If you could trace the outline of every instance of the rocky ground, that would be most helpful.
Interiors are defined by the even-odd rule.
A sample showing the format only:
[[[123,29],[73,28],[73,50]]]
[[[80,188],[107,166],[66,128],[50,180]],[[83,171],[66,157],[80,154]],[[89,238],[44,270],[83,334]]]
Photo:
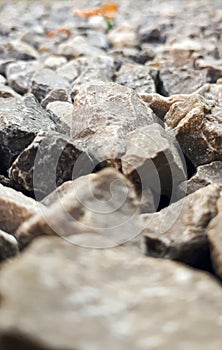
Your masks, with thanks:
[[[115,4],[99,1],[0,1],[0,301],[0,350],[7,350],[173,350],[218,350],[222,348],[222,138],[222,13],[220,1],[144,1],[122,0]]]

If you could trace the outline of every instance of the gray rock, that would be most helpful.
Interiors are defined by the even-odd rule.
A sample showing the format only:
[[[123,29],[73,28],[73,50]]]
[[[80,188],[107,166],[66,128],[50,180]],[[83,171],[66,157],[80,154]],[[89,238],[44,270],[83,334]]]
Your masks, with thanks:
[[[1,58],[6,59],[26,60],[33,60],[38,58],[39,56],[38,52],[31,46],[21,40],[16,40],[18,39],[3,43],[0,43]]]
[[[3,84],[0,84],[0,98],[5,98],[16,97],[20,97],[15,91],[8,86]]]
[[[0,74],[0,83],[1,85],[6,83],[6,80],[4,76]]]
[[[71,102],[71,98],[68,89],[62,88],[59,88],[51,90],[41,102],[41,106],[44,108],[46,108],[48,104],[53,102],[56,101]]]
[[[34,191],[37,198],[39,193],[43,195],[47,195],[63,182],[91,172],[94,167],[87,153],[77,145],[58,133],[54,132],[49,133],[45,132],[39,132],[30,145],[22,151],[13,163],[9,171],[9,177],[27,191]]]
[[[40,101],[46,97],[49,92],[56,88],[56,89],[60,89],[69,88],[69,85],[66,80],[59,76],[59,74],[54,71],[50,69],[44,68],[46,69],[41,69],[36,72],[32,77],[31,82],[31,91],[39,101]]]
[[[221,66],[222,64],[222,60],[210,59],[198,59],[195,61],[195,65],[197,69],[206,71],[207,73],[207,81],[210,83],[216,83],[217,80],[222,77],[222,70]]]
[[[12,235],[0,230],[0,262],[1,262],[9,258],[11,258],[17,255],[19,250],[18,249],[18,244],[16,239]]]
[[[6,74],[6,69],[9,64],[15,61],[14,59],[4,59],[0,58],[0,75],[1,73],[4,77]]]
[[[97,56],[103,54],[102,50],[92,45],[91,45],[90,41],[85,38],[82,36],[74,36],[76,37],[70,39],[63,43],[59,45],[57,50],[57,54],[60,55],[64,56],[70,59],[71,58],[83,56]]]
[[[44,63],[45,68],[53,69],[54,70],[67,63],[67,59],[63,56],[50,56],[48,57],[47,57]]]
[[[207,233],[210,246],[211,256],[212,262],[214,269],[214,270],[219,277],[222,278],[222,244],[221,246],[222,240],[221,228],[222,216],[222,191],[219,198],[217,202],[217,214],[211,221],[208,228],[208,232]]]
[[[184,196],[194,192],[197,190],[206,186],[213,183],[221,183],[222,185],[222,162],[220,161],[215,161],[215,162],[197,167],[197,171],[195,175],[193,176],[188,180],[181,183],[178,187],[178,191],[180,194],[180,196]]]
[[[83,139],[90,154],[99,161],[105,161],[108,159],[117,159],[125,153],[125,138],[128,133],[141,126],[145,126],[159,121],[152,111],[132,89],[113,83],[107,83],[96,85],[90,84],[83,87],[75,97],[74,105],[72,137]]]
[[[131,48],[132,47],[136,47],[138,44],[137,40],[137,36],[135,28],[128,23],[124,22],[110,31],[108,34],[108,39],[114,48],[118,48],[127,47]]]
[[[126,86],[133,89],[138,93],[144,95],[145,95],[156,92],[156,89],[154,80],[151,75],[152,73],[150,68],[145,66],[140,65],[124,64],[121,68],[119,72],[117,74],[116,83]]]
[[[6,68],[6,75],[9,86],[17,92],[21,94],[23,94],[27,93],[30,87],[31,79],[35,71],[41,67],[41,64],[37,61],[19,61],[8,64]]]
[[[58,120],[62,123],[64,123],[68,126],[69,130],[72,128],[73,124],[73,106],[71,103],[67,102],[60,101],[56,101],[47,104],[46,110],[49,111],[55,115]]]
[[[8,98],[6,99],[0,98],[0,146],[1,168],[8,169],[19,153],[32,141],[39,130],[55,130],[55,125],[49,117],[48,113],[43,110],[36,100],[33,95],[29,94],[22,98]]]
[[[59,75],[66,80],[71,83],[77,78],[80,73],[79,72],[79,64],[78,60],[74,59],[72,59],[65,64],[60,67],[56,70]]]
[[[209,223],[217,215],[217,209],[216,205],[222,189],[222,185],[216,184],[212,184],[193,193],[157,213],[144,215],[144,228],[143,232],[145,247],[145,254],[151,256],[161,258],[166,258],[180,261],[195,266],[200,267],[209,260],[209,248],[207,236],[207,232]]]
[[[40,203],[37,203],[34,199],[27,197],[20,192],[8,187],[6,187],[0,184],[0,230],[3,230],[11,234],[14,234],[19,225],[29,218],[33,215],[37,213],[39,209],[43,207]]]
[[[158,206],[161,193],[174,198],[178,184],[185,180],[186,178],[184,163],[182,157],[182,153],[176,143],[172,135],[166,133],[166,131],[157,123],[144,127],[138,128],[127,135],[126,142],[126,150],[121,159],[123,172],[136,186],[139,192],[143,193],[148,188],[156,195],[156,205]]]
[[[221,150],[222,137],[221,106],[216,101],[208,100],[197,94],[192,95],[187,97],[184,102],[181,102],[173,104],[165,116],[165,120],[168,127],[173,129],[177,140],[181,148],[195,166],[206,164],[215,161],[222,160],[222,148]]]
[[[111,168],[107,168],[91,176],[86,176],[82,179],[73,183],[73,188],[67,193],[59,197],[56,202],[43,211],[43,215],[40,213],[20,226],[17,232],[18,241],[21,247],[25,246],[35,237],[41,235],[58,235],[64,238],[73,244],[80,244],[87,247],[105,248],[115,246],[126,242],[139,235],[140,231],[138,200],[133,185],[119,172]]]
[[[0,345],[2,350],[32,349],[45,350],[57,350],[90,349],[104,350],[104,348],[120,350],[125,349],[137,350],[158,349],[172,350],[172,345],[178,350],[184,350],[187,346],[196,350],[211,350],[220,349],[222,345],[221,334],[222,293],[220,285],[208,275],[188,268],[174,262],[141,257],[129,251],[120,248],[105,250],[85,249],[71,245],[58,238],[41,238],[18,259],[4,266],[0,279],[0,291],[2,298],[0,313]]]

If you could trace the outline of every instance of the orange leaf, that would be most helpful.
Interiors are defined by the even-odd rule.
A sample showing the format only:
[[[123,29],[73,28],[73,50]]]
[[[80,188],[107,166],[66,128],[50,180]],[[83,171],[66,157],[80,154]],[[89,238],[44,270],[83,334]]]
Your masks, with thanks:
[[[72,34],[71,30],[70,30],[67,28],[60,28],[56,30],[54,30],[47,32],[47,36],[48,38],[52,38],[56,36],[58,33],[62,33],[68,35],[66,36],[70,36]]]
[[[74,11],[74,15],[85,18],[93,17],[94,16],[101,15],[108,18],[109,19],[113,19],[115,18],[119,8],[117,4],[113,3],[109,3],[99,7],[95,8],[91,10],[83,9],[85,10],[76,10]]]

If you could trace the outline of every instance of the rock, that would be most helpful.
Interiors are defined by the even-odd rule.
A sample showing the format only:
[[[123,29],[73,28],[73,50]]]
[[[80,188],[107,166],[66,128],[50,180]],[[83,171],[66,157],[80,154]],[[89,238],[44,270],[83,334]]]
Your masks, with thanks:
[[[38,52],[31,46],[28,44],[20,40],[13,40],[13,41],[2,43],[0,44],[1,58],[6,59],[26,60],[33,60],[38,58],[39,56]]]
[[[0,83],[1,85],[6,83],[6,80],[4,76],[0,74]]]
[[[0,262],[4,261],[6,259],[11,258],[17,255],[18,253],[18,247],[17,240],[11,235],[1,230],[0,231]]]
[[[126,142],[126,150],[121,159],[123,173],[134,183],[137,188],[139,193],[144,193],[148,187],[155,195],[157,208],[159,203],[160,195],[164,194],[170,197],[174,197],[178,184],[182,182],[186,177],[185,170],[182,158],[182,154],[177,146],[175,141],[171,135],[166,133],[166,131],[158,124],[154,124],[144,127],[138,128],[127,135]]]
[[[9,170],[9,177],[27,191],[34,191],[37,197],[43,195],[47,195],[63,182],[91,172],[94,167],[92,162],[87,153],[76,144],[58,133],[54,132],[49,133],[45,132],[39,132],[30,145],[22,151],[18,157],[15,160]]]
[[[59,74],[54,71],[50,69],[44,68],[46,69],[41,69],[34,74],[31,80],[31,92],[34,94],[38,101],[40,101],[46,97],[49,92],[56,88],[56,89],[60,89],[69,88],[69,85],[66,80],[59,76]]]
[[[165,120],[168,127],[173,129],[177,140],[182,150],[195,166],[206,164],[214,161],[218,161],[222,160],[222,154],[221,145],[222,139],[221,108],[216,101],[206,100],[201,96],[197,94],[192,95],[187,97],[184,102],[181,102],[173,104],[165,116]]]
[[[127,23],[122,23],[117,27],[111,30],[108,35],[108,39],[111,43],[113,47],[117,48],[128,47],[136,47],[137,45],[137,35],[134,28],[129,24]]]
[[[81,180],[73,184],[73,189],[68,193],[63,195],[42,214],[40,213],[20,226],[17,232],[17,236],[21,247],[25,246],[35,237],[41,235],[58,235],[64,238],[73,244],[81,244],[88,247],[95,247],[99,248],[112,247],[124,243],[137,236],[140,232],[138,201],[132,184],[119,172],[111,168],[107,168],[95,174],[95,176],[86,176]]]
[[[66,80],[71,83],[78,77],[79,73],[79,64],[78,60],[74,59],[72,59],[65,64],[60,67],[56,70],[59,75]]]
[[[221,66],[222,64],[222,60],[202,59],[198,59],[195,61],[195,65],[197,69],[202,70],[206,70],[207,72],[207,81],[210,83],[216,83],[217,80],[222,77],[222,70]]]
[[[72,128],[73,124],[72,120],[73,118],[73,106],[71,103],[67,102],[59,101],[54,101],[56,102],[51,102],[47,104],[46,110],[52,112],[61,122],[66,124],[69,128]]]
[[[76,57],[76,58],[82,56],[95,56],[103,54],[102,50],[96,47],[91,45],[91,44],[87,39],[82,36],[76,36],[59,45],[57,50],[57,54],[60,55],[67,57],[69,59]]]
[[[33,95],[29,94],[22,98],[8,98],[6,99],[0,98],[0,148],[1,166],[2,170],[8,169],[14,160],[23,149],[32,141],[39,130],[55,130],[55,124],[51,120],[48,115],[41,107],[36,100]]]
[[[57,88],[52,90],[51,90],[41,102],[41,106],[44,108],[46,108],[49,103],[52,103],[56,101],[69,102],[71,102],[71,99],[70,94],[68,89],[61,88]]]
[[[124,64],[119,71],[117,75],[116,82],[117,83],[121,85],[123,85],[133,89],[139,94],[140,94],[144,95],[156,92],[155,84],[154,80],[151,75],[152,73],[149,67],[137,65],[128,64]]]
[[[23,94],[27,93],[30,87],[31,79],[35,71],[41,67],[40,63],[36,61],[19,61],[8,64],[6,70],[6,75],[9,86],[17,92],[21,94]]]
[[[217,214],[211,221],[209,225],[207,234],[210,245],[211,257],[214,270],[219,277],[222,278],[222,251],[221,247],[222,237],[221,232],[222,212],[222,193],[220,193],[220,196],[217,202]]]
[[[37,213],[39,209],[44,207],[31,198],[27,197],[20,192],[8,187],[6,187],[0,184],[0,230],[3,230],[10,234],[14,234],[19,225],[29,218],[33,215]]]
[[[141,126],[145,126],[159,121],[152,111],[132,89],[113,83],[107,83],[96,85],[90,84],[82,88],[75,97],[74,106],[73,120],[72,137],[82,139],[86,145],[88,151],[97,161],[105,161],[108,159],[117,159],[125,153],[125,136],[131,131]]]
[[[143,232],[145,247],[145,255],[161,258],[167,258],[180,261],[197,267],[201,267],[209,261],[209,248],[207,236],[208,225],[212,219],[216,216],[217,212],[216,204],[222,190],[222,186],[218,184],[212,184],[193,193],[157,213],[144,215]]]
[[[221,334],[222,293],[220,285],[208,275],[188,268],[174,262],[141,257],[125,249],[118,248],[110,250],[85,249],[71,245],[58,238],[41,238],[19,258],[4,266],[0,279],[0,290],[2,298],[0,313],[0,345],[2,350],[28,349],[67,350],[91,348],[101,350],[108,346],[109,349],[135,349],[145,350],[149,348],[171,350],[173,342],[175,349],[184,350],[187,345],[196,350],[207,350],[220,349],[222,345]]]
[[[184,67],[180,68],[168,67],[161,69],[159,77],[161,84],[160,94],[164,96],[168,96],[178,94],[190,94],[194,92],[204,84],[207,82],[206,75],[205,71],[198,71],[191,68]]]
[[[188,180],[181,183],[178,188],[178,192],[180,193],[180,196],[184,196],[194,192],[199,189],[204,187],[210,184],[217,183],[221,183],[222,185],[222,162],[220,161],[215,161],[215,162],[197,167],[197,171],[193,177],[192,177]]]
[[[0,98],[5,98],[16,97],[20,97],[15,91],[8,86],[3,84],[0,84]]]
[[[45,68],[48,68],[54,70],[67,63],[67,61],[66,57],[62,56],[51,56],[47,57],[47,58],[44,63]]]
[[[211,100],[222,106],[222,85],[220,84],[211,84],[207,83],[209,84],[205,84],[199,88],[196,92],[197,93],[202,96],[207,100]]]
[[[164,29],[164,25],[159,26],[151,25],[146,25],[141,27],[138,34],[139,35],[139,39],[141,43],[163,43],[165,42]]]
[[[15,61],[14,59],[4,59],[0,58],[0,75],[1,73],[4,77],[6,74],[6,69],[9,64]]]

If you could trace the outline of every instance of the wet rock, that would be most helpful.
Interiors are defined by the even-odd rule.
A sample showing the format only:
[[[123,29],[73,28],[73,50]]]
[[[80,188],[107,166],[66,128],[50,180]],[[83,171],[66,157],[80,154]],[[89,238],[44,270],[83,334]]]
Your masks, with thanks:
[[[135,90],[138,94],[143,95],[144,95],[156,92],[155,82],[153,78],[152,77],[152,73],[149,67],[137,65],[126,64],[121,67],[117,75],[116,82],[117,83],[126,86]]]
[[[37,203],[34,199],[27,197],[20,192],[8,187],[6,187],[0,184],[0,229],[5,231],[11,234],[14,234],[19,225],[29,218],[33,215],[37,213],[39,209],[43,207],[42,205]]]
[[[221,232],[222,212],[222,191],[219,198],[217,202],[217,215],[212,219],[208,228],[208,232],[207,232],[210,245],[211,257],[214,269],[217,275],[221,278],[222,278],[222,251],[221,247],[222,237]]]
[[[41,107],[36,100],[33,95],[29,94],[22,98],[14,98],[0,99],[0,147],[1,167],[3,171],[9,168],[13,161],[22,150],[32,141],[39,130],[55,130],[55,125],[50,119],[48,114]]]
[[[206,164],[213,161],[222,160],[221,146],[222,138],[221,109],[220,105],[215,101],[206,100],[201,96],[197,94],[194,94],[190,96],[183,102],[173,104],[165,117],[165,120],[168,127],[173,129],[177,140],[182,150],[195,166]]]
[[[30,87],[31,79],[35,71],[41,67],[40,63],[36,61],[19,61],[8,64],[6,70],[6,75],[9,86],[17,92],[21,94],[23,94],[27,93]]]
[[[125,153],[121,159],[123,172],[136,186],[139,192],[144,193],[148,187],[155,195],[156,197],[156,203],[158,207],[160,194],[164,194],[168,196],[174,195],[177,187],[186,177],[183,163],[182,154],[177,146],[173,136],[169,134],[158,124],[154,124],[144,127],[138,128],[127,135],[126,142],[126,149]]]
[[[74,126],[72,132],[73,137],[78,138],[84,141],[90,154],[99,161],[118,158],[125,153],[125,136],[131,131],[141,126],[145,126],[159,121],[152,111],[132,89],[113,83],[107,83],[96,85],[90,84],[82,88],[75,97],[73,119]]]
[[[4,261],[6,259],[11,258],[17,255],[19,250],[18,249],[18,244],[16,239],[12,235],[0,230],[0,262]]]
[[[217,214],[217,209],[216,205],[222,188],[220,184],[212,184],[193,193],[157,213],[144,215],[144,227],[147,226],[143,231],[145,247],[145,255],[161,258],[167,258],[180,261],[184,263],[199,267],[209,262],[209,249],[207,235],[208,226],[210,222]]]
[[[70,94],[68,89],[60,88],[55,89],[51,90],[41,102],[41,106],[44,108],[46,108],[49,103],[52,103],[56,101],[71,102],[71,99]]]
[[[6,85],[0,84],[0,98],[5,98],[16,97],[20,97],[15,91],[8,86]]]
[[[198,165],[196,174],[187,181],[181,183],[178,188],[178,192],[180,193],[180,196],[184,196],[194,192],[197,190],[206,186],[213,183],[221,183],[222,185],[222,162],[220,161],[216,161],[209,164],[199,166]]]
[[[191,68],[184,67],[178,68],[173,67],[169,68],[162,68],[160,72],[159,78],[161,82],[161,87],[159,92],[164,96],[168,96],[178,94],[190,94],[196,91],[200,87],[207,82],[206,75],[205,71],[198,71]]]
[[[70,39],[63,43],[59,45],[57,50],[57,54],[60,55],[67,57],[68,59],[81,56],[95,56],[103,54],[102,50],[94,46],[92,46],[90,42],[85,38],[81,36],[74,36],[76,37]]]
[[[23,150],[13,163],[9,171],[9,177],[27,191],[35,191],[36,196],[47,195],[63,182],[91,172],[94,169],[91,161],[86,152],[77,145],[60,134],[55,132],[54,133],[40,132],[37,135],[29,146]]]
[[[73,185],[73,189],[58,200],[44,211],[44,216],[40,213],[31,220],[26,221],[18,230],[17,235],[21,247],[25,246],[35,237],[41,235],[58,235],[63,237],[74,244],[84,244],[89,247],[112,247],[116,245],[121,244],[137,236],[140,232],[138,202],[137,197],[132,184],[119,172],[111,168],[107,168],[95,174],[95,176],[85,176],[82,180],[77,182],[77,186]]]
[[[48,68],[54,70],[63,65],[67,63],[67,59],[63,56],[50,56],[45,60],[44,64],[45,68]]]
[[[46,69],[41,69],[34,74],[31,80],[31,91],[39,101],[40,101],[46,97],[48,93],[54,89],[62,89],[70,87],[66,80],[59,76],[59,74],[54,71],[50,69],[44,68]]]
[[[115,28],[110,31],[108,35],[108,39],[111,43],[113,47],[117,48],[128,47],[136,47],[138,44],[137,39],[137,35],[135,30],[130,24],[126,23],[122,23],[122,24]]]
[[[113,349],[138,349],[145,350],[150,347],[168,350],[172,349],[172,342],[178,350],[186,349],[187,343],[195,350],[207,350],[220,349],[222,345],[221,334],[222,293],[219,284],[208,275],[188,268],[174,262],[141,257],[125,249],[118,248],[110,250],[87,249],[87,254],[84,248],[74,246],[58,238],[41,238],[18,259],[5,266],[1,273],[0,284],[0,290],[2,297],[2,303],[0,313],[0,344],[2,350],[33,349],[65,350],[84,349],[91,347],[98,350],[103,350],[107,345]],[[32,301],[38,299],[38,304]]]
[[[64,123],[70,128],[74,127],[73,122],[73,106],[71,103],[67,102],[60,101],[56,101],[47,104],[46,110],[49,111],[55,115],[57,119]]]

